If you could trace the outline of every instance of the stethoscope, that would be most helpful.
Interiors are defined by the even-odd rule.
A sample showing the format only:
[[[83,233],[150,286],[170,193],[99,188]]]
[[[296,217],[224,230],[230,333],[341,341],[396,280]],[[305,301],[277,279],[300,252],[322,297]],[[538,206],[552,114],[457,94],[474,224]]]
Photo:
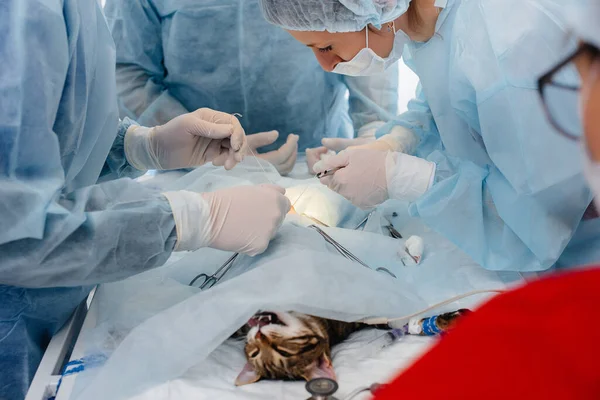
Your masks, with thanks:
[[[339,387],[337,383],[333,380],[328,378],[316,378],[308,381],[305,387],[307,391],[312,395],[308,400],[339,400],[333,396],[337,391]],[[373,394],[384,385],[374,384],[368,387],[358,388],[342,400],[351,400],[362,393],[368,392]]]

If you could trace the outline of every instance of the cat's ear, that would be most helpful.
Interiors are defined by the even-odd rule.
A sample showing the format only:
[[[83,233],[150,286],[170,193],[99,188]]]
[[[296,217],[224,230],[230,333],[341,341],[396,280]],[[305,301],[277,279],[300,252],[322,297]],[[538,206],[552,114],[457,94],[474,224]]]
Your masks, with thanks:
[[[315,364],[308,370],[306,372],[303,378],[307,381],[318,378],[328,378],[336,381],[336,376],[331,360],[327,354],[323,354]]]
[[[254,383],[260,380],[260,376],[257,373],[253,366],[248,361],[236,379],[235,384],[237,386],[241,386],[249,384]]]

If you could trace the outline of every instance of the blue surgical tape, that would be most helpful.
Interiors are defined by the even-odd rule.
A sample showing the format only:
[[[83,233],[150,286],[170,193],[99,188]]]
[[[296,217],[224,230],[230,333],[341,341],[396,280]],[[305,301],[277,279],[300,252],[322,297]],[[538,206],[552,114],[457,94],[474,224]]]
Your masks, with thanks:
[[[423,327],[423,333],[428,336],[434,336],[441,333],[442,331],[437,327],[436,322],[437,316],[434,316],[423,320],[422,329]]]
[[[73,360],[67,363],[64,368],[61,377],[58,382],[56,390],[55,396],[49,397],[48,400],[55,400],[61,385],[62,381],[64,377],[80,373],[86,369],[86,367],[95,367],[100,365],[104,363],[108,358],[104,355],[93,355],[85,357],[75,360]]]

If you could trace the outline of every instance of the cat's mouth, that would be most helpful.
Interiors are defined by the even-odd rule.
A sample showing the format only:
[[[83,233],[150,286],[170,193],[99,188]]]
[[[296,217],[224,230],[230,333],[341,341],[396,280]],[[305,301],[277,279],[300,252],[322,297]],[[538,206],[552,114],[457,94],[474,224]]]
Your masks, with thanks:
[[[270,312],[262,312],[255,314],[248,322],[249,327],[257,327],[261,328],[268,325],[276,325],[287,326],[278,316],[276,313]]]

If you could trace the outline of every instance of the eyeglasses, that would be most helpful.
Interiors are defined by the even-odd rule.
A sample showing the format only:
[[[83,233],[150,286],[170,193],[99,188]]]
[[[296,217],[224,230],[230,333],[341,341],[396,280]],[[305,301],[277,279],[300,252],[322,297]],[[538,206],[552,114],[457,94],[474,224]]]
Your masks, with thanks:
[[[585,43],[580,48],[565,59],[538,80],[538,90],[542,99],[545,111],[551,124],[562,134],[568,138],[574,140],[579,140],[583,131],[579,112],[579,108],[581,84],[581,79],[574,62],[580,57],[588,55],[595,59],[600,53],[600,50],[593,45]]]

